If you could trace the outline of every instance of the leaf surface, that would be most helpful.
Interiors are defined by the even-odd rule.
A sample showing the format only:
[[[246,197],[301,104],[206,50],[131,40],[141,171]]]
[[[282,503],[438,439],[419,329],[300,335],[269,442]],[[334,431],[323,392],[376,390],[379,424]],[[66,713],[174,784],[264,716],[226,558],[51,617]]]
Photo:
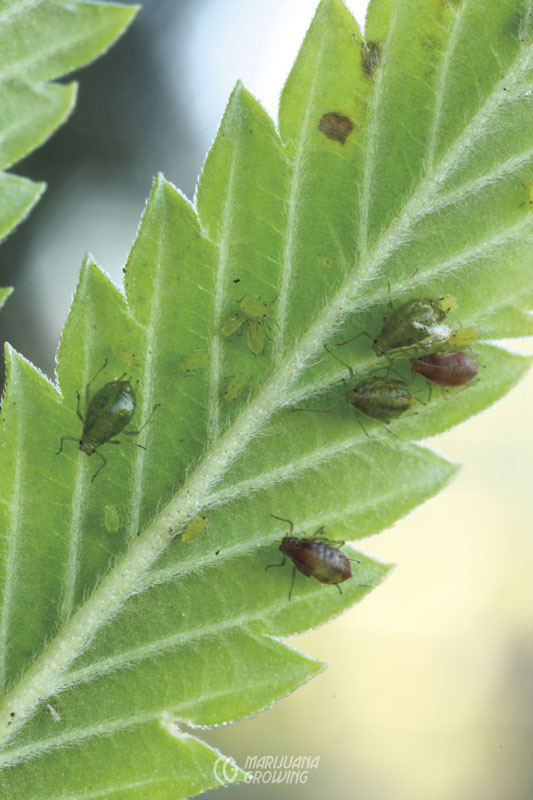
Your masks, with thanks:
[[[428,0],[370,3],[366,43],[340,0],[322,0],[281,97],[279,131],[241,84],[236,85],[200,180],[195,208],[161,175],[156,180],[128,261],[123,296],[87,256],[58,354],[58,390],[8,347],[8,383],[3,405],[0,473],[4,478],[1,557],[0,674],[5,695],[0,710],[2,790],[9,798],[47,800],[93,796],[177,798],[217,785],[217,754],[182,727],[218,725],[259,711],[315,675],[324,666],[278,640],[323,623],[358,600],[383,580],[389,568],[360,552],[361,540],[382,530],[447,484],[457,468],[416,441],[444,430],[491,404],[519,380],[530,362],[487,341],[531,332],[531,209],[529,201],[531,98],[526,88],[531,67],[530,5],[520,0],[503,0],[494,19],[486,20],[481,0],[464,4]],[[325,343],[353,368],[356,382],[387,366],[362,336],[343,348],[337,344],[363,331],[375,337],[393,303],[423,297],[453,296],[459,305],[449,324],[476,327],[482,342],[473,344],[481,376],[463,391],[429,392],[422,378],[408,384],[423,403],[389,425],[365,417],[363,428],[343,397],[348,370],[323,349]],[[99,461],[76,447],[81,433],[76,393],[93,392],[126,373],[138,395],[131,430],[143,428],[137,439],[117,438],[130,446],[100,446],[107,463],[93,481]],[[290,603],[291,568],[265,569],[282,561],[278,547],[289,526],[271,515],[293,520],[299,537],[323,527],[329,539],[346,539],[345,552],[357,562],[342,592],[297,573]],[[523,135],[508,136],[508,102],[522,119]],[[404,353],[393,366],[409,381],[410,362]],[[467,60],[460,54],[475,27]]]

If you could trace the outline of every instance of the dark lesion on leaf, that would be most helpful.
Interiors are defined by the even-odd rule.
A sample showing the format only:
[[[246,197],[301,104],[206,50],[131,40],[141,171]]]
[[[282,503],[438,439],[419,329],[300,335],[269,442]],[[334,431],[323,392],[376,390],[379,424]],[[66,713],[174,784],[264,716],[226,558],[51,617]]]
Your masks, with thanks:
[[[379,63],[381,53],[380,52],[380,47],[378,43],[371,41],[369,41],[362,44],[362,67],[365,77],[372,78]]]
[[[354,128],[354,124],[348,116],[335,112],[329,112],[322,116],[318,124],[318,130],[328,138],[338,142],[342,145],[344,145],[348,137]]]

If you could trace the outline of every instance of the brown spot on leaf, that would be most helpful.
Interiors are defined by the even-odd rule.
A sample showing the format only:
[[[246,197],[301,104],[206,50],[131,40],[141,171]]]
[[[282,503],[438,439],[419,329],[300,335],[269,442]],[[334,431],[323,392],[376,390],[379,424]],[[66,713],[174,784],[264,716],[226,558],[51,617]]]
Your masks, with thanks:
[[[371,41],[362,44],[362,67],[365,77],[372,78],[380,59],[380,48],[378,43]]]
[[[354,127],[353,123],[349,117],[335,112],[331,112],[323,115],[320,120],[318,126],[318,130],[323,133],[326,137],[338,142],[343,146],[347,138],[352,131]]]

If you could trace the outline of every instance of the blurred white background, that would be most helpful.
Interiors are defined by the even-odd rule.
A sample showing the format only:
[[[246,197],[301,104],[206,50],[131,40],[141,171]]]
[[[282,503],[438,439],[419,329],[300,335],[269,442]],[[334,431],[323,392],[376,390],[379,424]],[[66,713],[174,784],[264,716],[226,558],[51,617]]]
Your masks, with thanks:
[[[306,786],[247,786],[228,789],[223,797],[258,798],[353,798],[368,800],[530,800],[533,796],[533,773],[530,762],[533,728],[533,538],[531,491],[533,472],[532,375],[514,392],[491,409],[430,444],[465,466],[452,486],[391,530],[363,543],[364,550],[398,566],[386,583],[364,602],[328,626],[291,642],[306,652],[332,663],[325,673],[268,712],[232,726],[205,734],[209,741],[244,764],[247,754],[320,754],[321,764]],[[316,0],[148,0],[130,31],[108,55],[80,74],[80,99],[74,115],[46,146],[15,168],[18,173],[49,182],[49,190],[31,216],[0,249],[0,285],[15,285],[16,292],[0,316],[4,337],[52,377],[55,350],[86,249],[118,283],[155,173],[160,170],[192,199],[196,180],[235,81],[240,78],[275,119],[278,95],[316,7]],[[362,25],[366,2],[346,3]]]

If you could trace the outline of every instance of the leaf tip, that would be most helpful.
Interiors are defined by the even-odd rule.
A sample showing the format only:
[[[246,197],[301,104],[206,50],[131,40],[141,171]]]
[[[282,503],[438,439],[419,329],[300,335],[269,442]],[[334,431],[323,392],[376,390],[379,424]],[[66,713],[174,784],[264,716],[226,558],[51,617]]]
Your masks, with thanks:
[[[0,308],[4,305],[13,292],[13,287],[7,287],[0,289]]]

